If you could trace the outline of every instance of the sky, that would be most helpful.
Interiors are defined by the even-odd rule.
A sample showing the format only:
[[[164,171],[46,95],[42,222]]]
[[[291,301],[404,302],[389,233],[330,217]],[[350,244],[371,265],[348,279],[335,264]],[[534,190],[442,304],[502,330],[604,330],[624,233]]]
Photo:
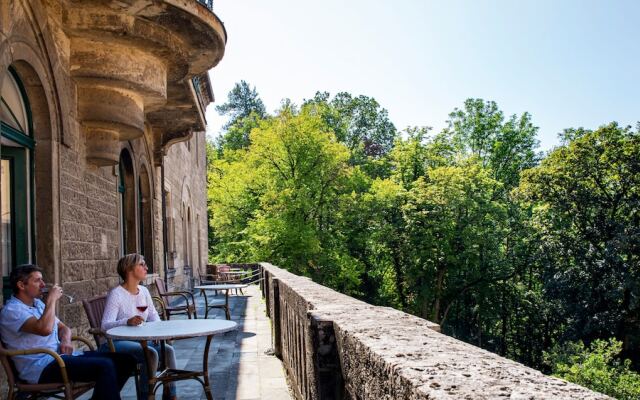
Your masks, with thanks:
[[[640,116],[640,1],[529,0],[422,0],[326,0],[322,1],[290,0],[214,0],[214,11],[224,23],[228,36],[224,58],[210,73],[216,102],[207,109],[208,136],[216,137],[225,121],[215,110],[215,106],[224,103],[234,83],[244,80],[256,88],[268,111],[273,113],[285,97],[299,105],[318,91],[327,91],[333,95],[341,91],[373,97],[384,107],[398,130],[411,126],[431,126],[436,133],[446,126],[449,113],[469,98],[493,99],[506,115],[530,112],[534,125],[539,127],[540,150],[547,150],[558,144],[557,134],[570,127],[596,128],[611,121],[635,126]]]

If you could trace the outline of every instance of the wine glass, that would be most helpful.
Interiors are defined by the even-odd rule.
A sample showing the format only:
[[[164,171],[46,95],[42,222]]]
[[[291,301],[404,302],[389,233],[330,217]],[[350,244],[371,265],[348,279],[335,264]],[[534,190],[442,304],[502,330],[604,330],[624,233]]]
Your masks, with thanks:
[[[141,294],[137,296],[136,297],[136,303],[135,305],[139,315],[144,319],[146,319],[144,316],[145,311],[146,311],[148,306],[146,296],[145,296]]]
[[[43,289],[41,290],[42,294],[42,295],[45,299],[51,289],[55,284],[51,283],[47,283]],[[74,299],[74,297],[63,292],[62,295],[66,297],[68,299],[69,303],[73,303]]]

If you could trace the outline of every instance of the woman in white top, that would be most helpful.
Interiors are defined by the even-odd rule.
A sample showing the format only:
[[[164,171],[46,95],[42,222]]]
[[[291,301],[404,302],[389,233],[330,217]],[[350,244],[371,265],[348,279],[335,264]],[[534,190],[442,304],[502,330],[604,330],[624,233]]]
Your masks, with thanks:
[[[110,291],[108,295],[101,326],[104,331],[114,327],[126,325],[137,326],[147,321],[156,321],[160,319],[147,288],[139,284],[147,275],[147,267],[143,256],[135,253],[126,255],[119,260],[116,270],[124,282]],[[117,352],[129,353],[133,355],[143,367],[141,372],[140,383],[141,398],[146,398],[148,394],[148,375],[147,366],[141,344],[135,341],[118,340],[113,342]],[[176,369],[175,353],[173,347],[165,344],[166,363],[169,368]],[[155,375],[158,364],[158,353],[161,346],[150,342],[148,348],[154,361],[155,368],[150,372]],[[172,399],[176,398],[175,384],[169,384],[169,394]],[[108,351],[108,346],[104,344],[102,350]]]

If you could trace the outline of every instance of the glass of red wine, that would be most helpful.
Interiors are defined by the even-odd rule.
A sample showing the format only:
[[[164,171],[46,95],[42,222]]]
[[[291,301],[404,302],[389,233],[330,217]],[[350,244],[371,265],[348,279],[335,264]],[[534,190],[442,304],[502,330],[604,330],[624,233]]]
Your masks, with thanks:
[[[145,311],[146,311],[148,306],[146,296],[145,296],[141,294],[137,296],[136,297],[136,308],[138,312],[139,315],[144,319],[146,319],[144,315]]]

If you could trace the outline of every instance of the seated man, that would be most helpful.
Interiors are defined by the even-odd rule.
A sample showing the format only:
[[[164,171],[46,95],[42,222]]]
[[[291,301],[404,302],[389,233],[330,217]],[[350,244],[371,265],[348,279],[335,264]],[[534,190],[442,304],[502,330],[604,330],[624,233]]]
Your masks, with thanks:
[[[14,294],[5,305],[0,314],[0,336],[8,349],[48,348],[59,353],[65,362],[67,373],[70,380],[80,382],[96,382],[92,399],[120,399],[120,391],[129,377],[135,371],[136,361],[130,355],[117,353],[84,352],[84,354],[75,353],[70,342],[72,332],[56,316],[56,302],[62,295],[62,289],[56,285],[51,288],[44,304],[40,299],[45,285],[40,268],[34,265],[25,265],[15,268],[10,275],[10,282]],[[35,354],[12,357],[20,379],[30,383],[49,383],[62,381],[60,368],[51,355],[44,354]]]

